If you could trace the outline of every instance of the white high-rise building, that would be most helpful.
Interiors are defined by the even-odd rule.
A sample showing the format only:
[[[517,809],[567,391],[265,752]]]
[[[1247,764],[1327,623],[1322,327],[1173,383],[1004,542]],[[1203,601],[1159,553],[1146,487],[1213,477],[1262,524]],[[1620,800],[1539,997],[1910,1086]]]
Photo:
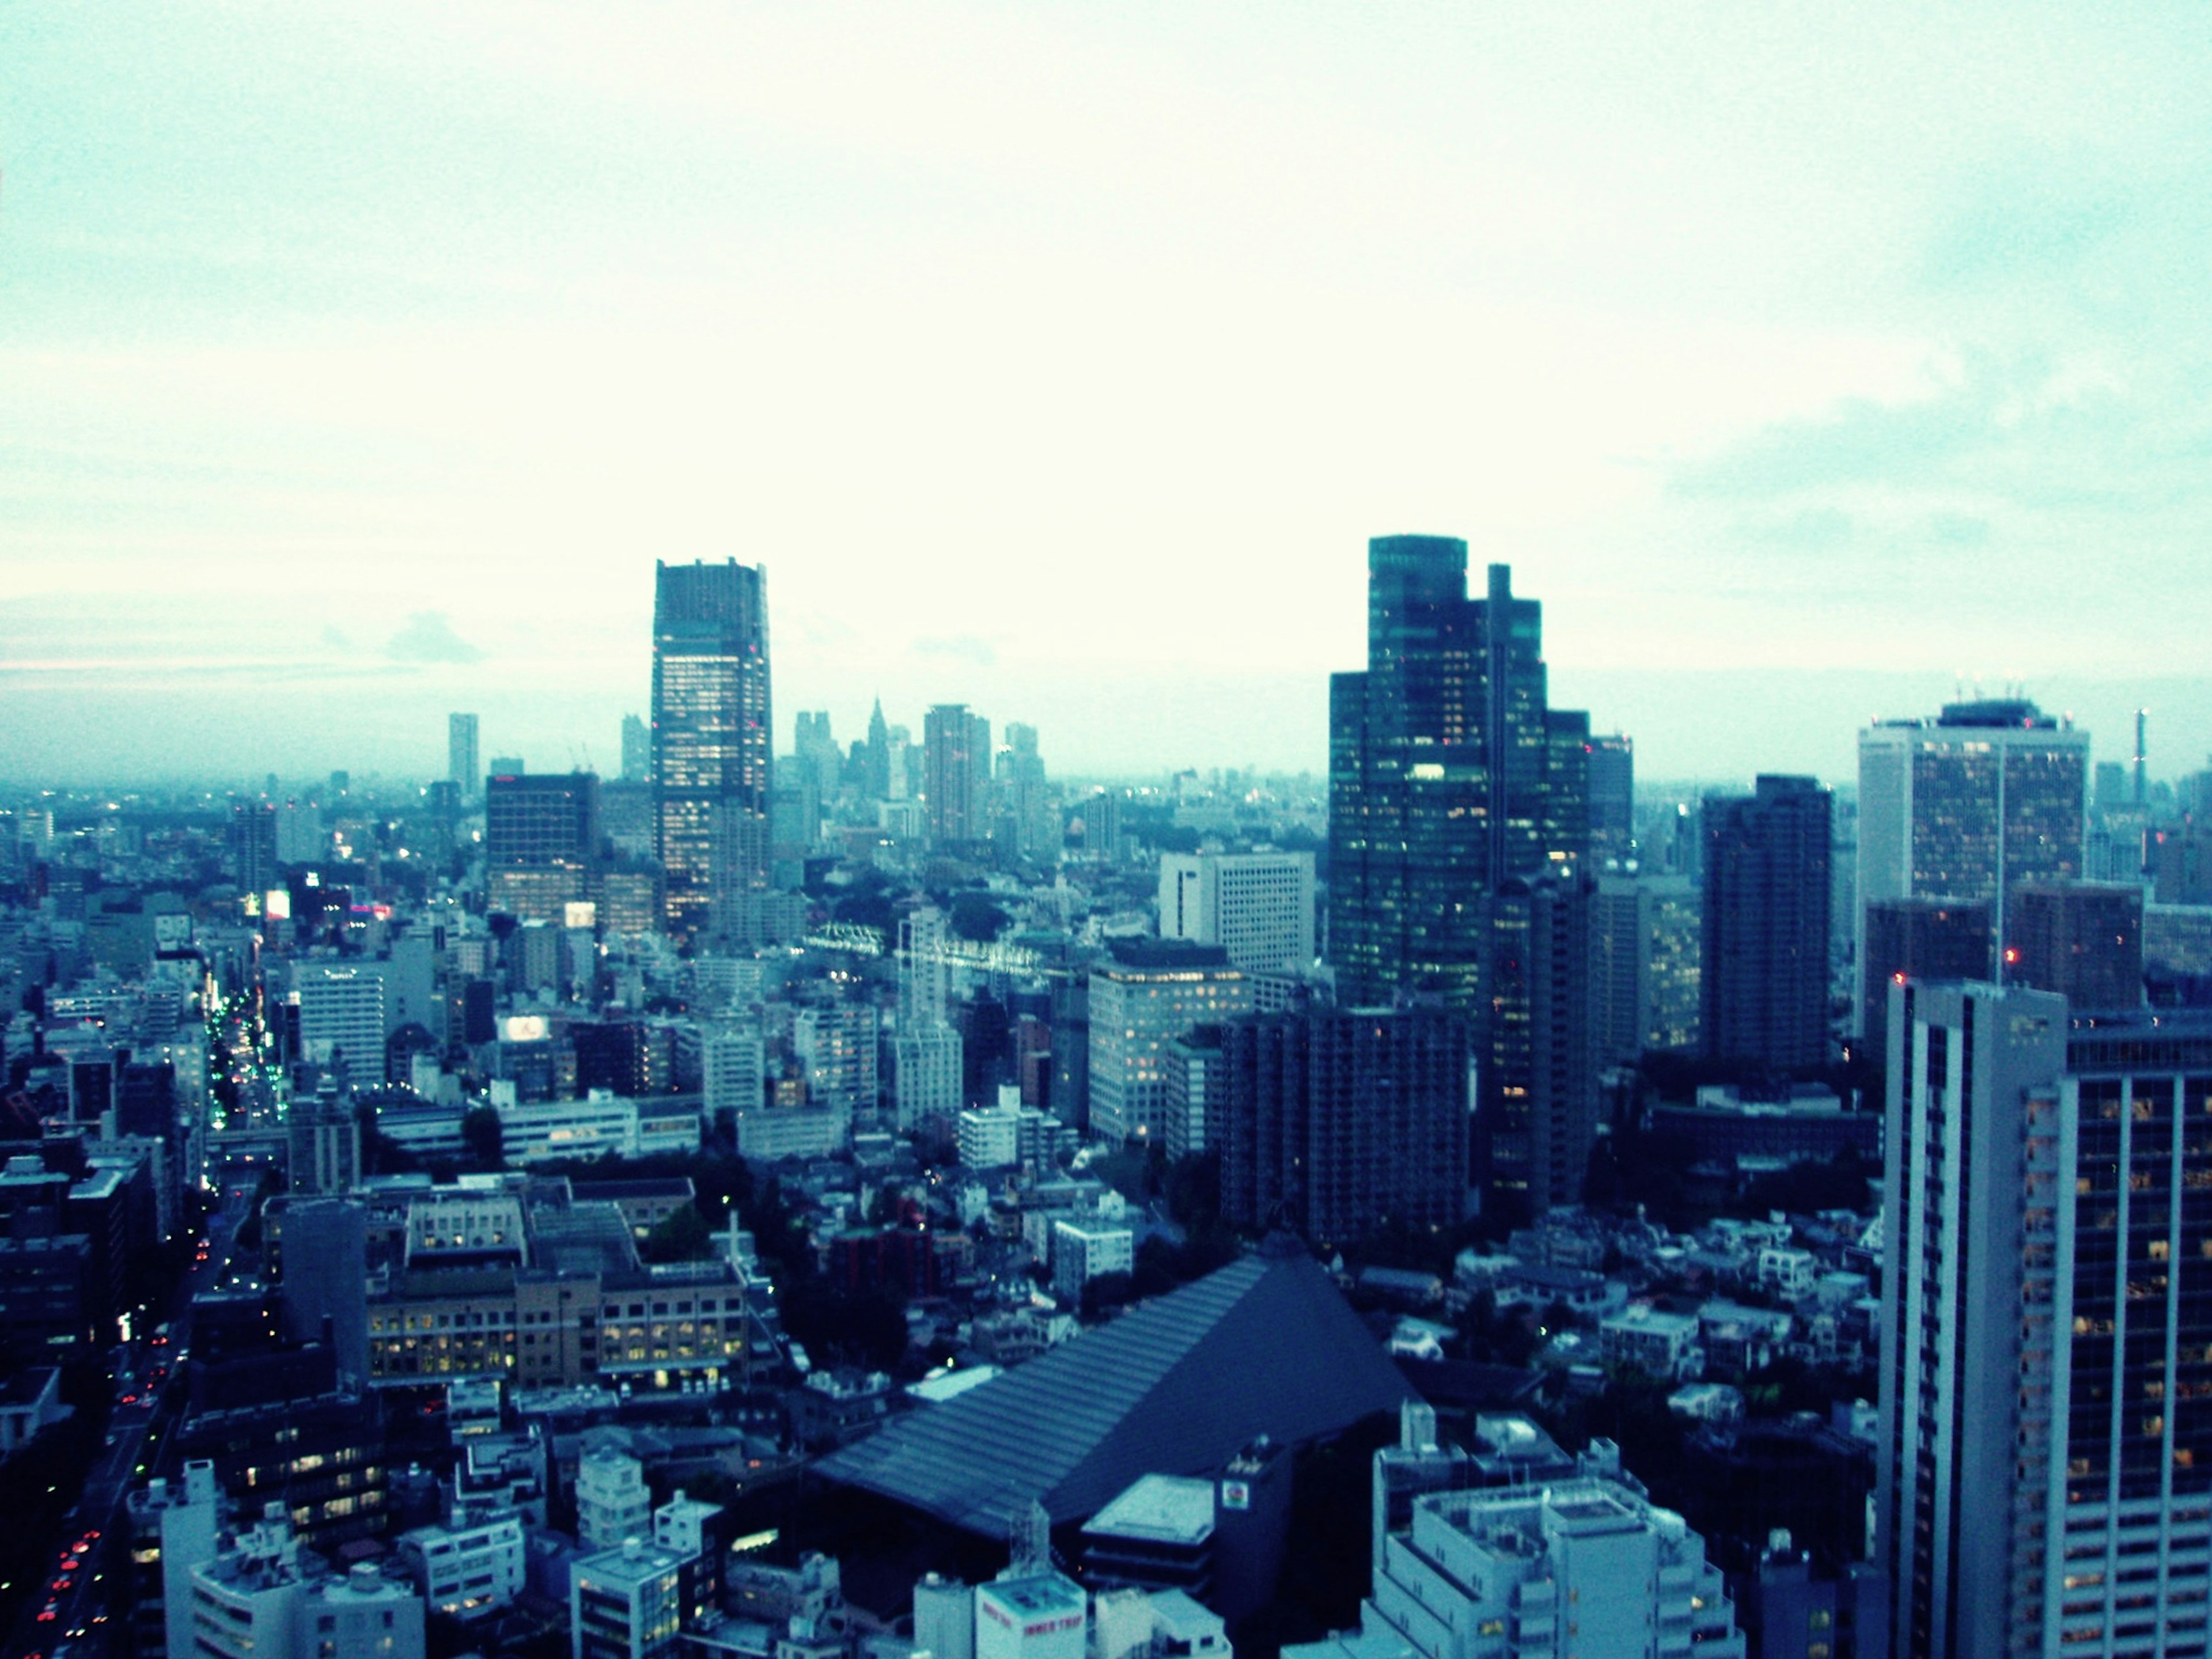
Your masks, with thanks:
[[[1159,935],[1224,947],[1232,965],[1249,971],[1303,970],[1316,959],[1316,893],[1314,859],[1310,854],[1279,852],[1236,854],[1215,851],[1162,856],[1158,887]]]
[[[947,934],[945,916],[933,908],[921,908],[901,921],[898,963],[899,1006],[893,1049],[897,1126],[908,1131],[931,1116],[951,1120],[963,1105],[964,1050],[960,1035],[948,1022],[949,970],[945,953]]]
[[[307,960],[293,968],[292,998],[298,1006],[301,1049],[303,1058],[325,1065],[342,1054],[357,1085],[375,1086],[384,1079],[386,1026],[384,977],[373,965]]]
[[[604,1446],[586,1453],[580,1461],[575,1491],[580,1540],[587,1550],[617,1549],[626,1540],[652,1537],[650,1495],[638,1460]]]
[[[2069,1026],[2063,999],[2025,989],[1907,981],[1890,990],[1885,1284],[1875,1556],[1897,1587],[1891,1652],[1899,1659],[1977,1659],[2082,1653],[2122,1656],[2204,1654],[2212,1594],[2212,1018],[2146,1012]]]
[[[1881,721],[1860,732],[1855,940],[1864,960],[1864,907],[1877,901],[1915,896],[1986,902],[1991,907],[1995,971],[2003,952],[2006,906],[2016,885],[2022,881],[2080,878],[2085,872],[2090,735],[2042,714],[2031,702],[2007,700],[1951,703],[1935,719]],[[1881,1008],[1861,1008],[1862,1027],[1883,1017]]]
[[[720,1123],[745,1112],[760,1110],[764,1102],[766,1071],[763,1036],[757,1024],[747,1022],[710,1028],[702,1042],[703,1104],[708,1119]]]
[[[809,1097],[816,1103],[850,1117],[872,1115],[879,1108],[878,1012],[872,1006],[847,1003],[827,1007],[801,1008],[793,1021],[793,1048],[805,1068]]]
[[[1571,1655],[1586,1659],[1743,1659],[1747,1650],[1720,1573],[1680,1515],[1653,1506],[1637,1488],[1607,1474],[1584,1474],[1541,1485],[1426,1492],[1410,1499],[1410,1523],[1393,1529],[1378,1517],[1379,1558],[1358,1630],[1283,1650],[1284,1659],[1455,1659],[1472,1654],[1502,1659]],[[1376,1507],[1386,1499],[1378,1480]]]
[[[1253,1011],[1253,992],[1249,979],[1228,963],[1220,948],[1165,940],[1119,943],[1114,958],[1093,968],[1089,982],[1089,1127],[1093,1137],[1117,1144],[1135,1137],[1158,1138],[1164,1129],[1170,1045],[1197,1025],[1218,1024]]]

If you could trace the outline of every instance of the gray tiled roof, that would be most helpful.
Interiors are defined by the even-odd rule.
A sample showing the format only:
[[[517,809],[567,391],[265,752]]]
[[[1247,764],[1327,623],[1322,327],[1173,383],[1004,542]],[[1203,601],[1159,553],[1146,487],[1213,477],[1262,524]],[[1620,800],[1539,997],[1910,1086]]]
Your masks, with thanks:
[[[1000,1538],[1035,1499],[1057,1524],[1091,1516],[1145,1473],[1208,1476],[1241,1447],[1263,1433],[1285,1445],[1335,1431],[1373,1413],[1393,1410],[1411,1392],[1321,1267],[1308,1256],[1266,1253],[1249,1256],[945,1402],[904,1418],[819,1465],[825,1478],[881,1493],[980,1534]]]

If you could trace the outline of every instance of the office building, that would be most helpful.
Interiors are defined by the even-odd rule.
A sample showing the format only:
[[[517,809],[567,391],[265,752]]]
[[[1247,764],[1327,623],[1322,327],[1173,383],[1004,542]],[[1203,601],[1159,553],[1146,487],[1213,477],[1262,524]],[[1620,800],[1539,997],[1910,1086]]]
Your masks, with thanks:
[[[805,1068],[808,1098],[812,1103],[837,1112],[848,1118],[872,1115],[879,1107],[878,1011],[871,1005],[840,1002],[832,1006],[799,1008],[793,1020],[793,1049]]]
[[[383,1082],[386,1029],[384,977],[374,964],[311,959],[293,965],[290,998],[298,1008],[299,1053],[304,1060],[334,1067],[342,1060],[356,1085],[373,1088]]]
[[[1478,1016],[1487,1000],[1488,897],[1508,879],[1583,858],[1588,841],[1588,716],[1548,708],[1539,603],[1513,596],[1509,567],[1492,565],[1485,598],[1469,599],[1466,543],[1435,537],[1389,537],[1370,542],[1369,663],[1366,671],[1334,675],[1331,686],[1329,956],[1344,1002],[1363,1006],[1386,1003],[1401,990],[1431,992]]]
[[[281,1504],[271,1503],[259,1523],[237,1535],[230,1547],[191,1569],[189,1626],[169,1632],[168,1652],[203,1659],[422,1659],[424,1647],[423,1603],[410,1586],[385,1578],[374,1563],[362,1562],[342,1577],[332,1577],[295,1537]]]
[[[2143,1000],[2143,896],[2140,885],[2041,880],[2017,884],[2013,891],[2005,968],[2007,982],[2062,994],[2074,1010],[2118,1011],[2140,1006]]]
[[[336,1356],[339,1379],[349,1387],[362,1387],[369,1376],[367,1290],[367,1214],[362,1203],[343,1198],[287,1196],[283,1201],[279,1268],[282,1305],[288,1335],[295,1342],[329,1341]]]
[[[1593,950],[1595,879],[1571,867],[1531,878],[1512,878],[1501,884],[1490,900],[1487,1018],[1477,1024],[1474,1163],[1480,1203],[1485,1213],[1514,1223],[1534,1219],[1553,1206],[1580,1202],[1598,1117],[1597,1054],[1589,975]]]
[[[708,1028],[702,1036],[703,1108],[708,1120],[717,1124],[726,1124],[744,1112],[759,1110],[764,1103],[766,1084],[765,1052],[763,1033],[756,1023],[744,1021]]]
[[[164,1659],[172,1629],[184,1634],[184,1645],[173,1650],[182,1659],[192,1653],[190,1635],[193,1569],[213,1560],[218,1549],[221,1517],[220,1493],[211,1462],[196,1460],[185,1464],[179,1480],[157,1476],[129,1494],[125,1504],[130,1540],[128,1650],[139,1659]]]
[[[489,907],[526,921],[564,922],[570,906],[589,900],[604,861],[600,824],[599,778],[587,771],[566,774],[494,774],[486,781],[485,881]]]
[[[1116,1145],[1131,1139],[1157,1139],[1164,1127],[1169,1045],[1198,1025],[1216,1024],[1251,1011],[1251,985],[1220,948],[1177,941],[1115,941],[1111,957],[1092,968],[1089,981],[1089,1129],[1093,1137]]]
[[[625,781],[635,783],[650,783],[652,777],[652,742],[650,727],[643,718],[633,714],[624,714],[620,729],[622,776]]]
[[[1166,1079],[1163,1106],[1163,1139],[1170,1160],[1205,1152],[1218,1144],[1220,1131],[1218,1118],[1224,1100],[1226,1051],[1223,1027],[1206,1025],[1169,1044],[1166,1053]],[[1259,1009],[1255,1012],[1279,1013],[1285,1010]]]
[[[448,764],[446,780],[456,785],[464,803],[475,800],[479,793],[484,775],[480,763],[479,716],[472,713],[453,713],[448,718]]]
[[[1987,975],[1993,956],[1993,932],[1988,903],[1925,897],[1878,899],[1862,907],[1859,1012],[1860,1045],[1879,1075],[1886,1075],[1887,1012],[1889,984],[1899,976],[1921,981],[1979,979]]]
[[[1376,1659],[1384,1655],[1443,1659],[1476,1653],[1504,1659],[1573,1655],[1578,1659],[1744,1659],[1747,1650],[1719,1570],[1706,1559],[1703,1540],[1678,1514],[1653,1506],[1639,1489],[1619,1478],[1616,1456],[1613,1471],[1503,1487],[1425,1492],[1411,1498],[1407,1525],[1391,1528],[1380,1515],[1373,1524],[1380,1555],[1358,1631],[1283,1649],[1285,1659]]]
[[[341,1196],[351,1191],[362,1176],[360,1118],[352,1104],[331,1095],[295,1098],[288,1109],[286,1123],[288,1145],[287,1190],[295,1196]]]
[[[988,721],[972,714],[965,704],[945,704],[930,708],[924,720],[923,795],[929,839],[933,848],[964,847],[988,839],[988,815],[990,757]]]
[[[1235,854],[1215,852],[1162,855],[1158,893],[1159,936],[1223,947],[1233,966],[1249,972],[1307,969],[1315,961],[1315,868],[1311,854],[1273,852]]]
[[[575,1561],[570,1570],[570,1619],[573,1659],[659,1659],[675,1653],[683,1626],[684,1559],[646,1541],[642,1534]]]
[[[898,938],[898,1007],[893,1048],[896,1117],[900,1130],[910,1130],[933,1119],[949,1124],[965,1102],[963,1042],[958,1031],[949,1021],[948,932],[943,914],[926,906],[901,918]]]
[[[1709,797],[1704,804],[1704,899],[1702,915],[1701,988],[1703,1040],[1708,1055],[1783,1069],[1818,1067],[1831,1059],[1828,1014],[1831,796],[1811,778],[1762,775],[1749,797]]]
[[[580,1540],[587,1549],[615,1549],[628,1540],[650,1538],[652,1505],[641,1465],[637,1460],[611,1448],[599,1447],[585,1453],[579,1463],[574,1491]]]
[[[1633,742],[1630,737],[1616,734],[1591,736],[1588,765],[1589,855],[1595,866],[1601,870],[1611,864],[1625,865],[1636,857],[1633,786]]]
[[[513,1511],[411,1529],[395,1540],[398,1555],[430,1610],[465,1623],[487,1617],[514,1601],[525,1583],[526,1551],[522,1516]]]
[[[1702,1046],[1702,898],[1700,884],[1686,875],[1607,873],[1598,878],[1593,901],[1593,942],[1590,978],[1594,1041],[1600,1066],[1631,1063],[1645,1051],[1692,1052]]]
[[[2204,1651],[2212,1557],[2212,1019],[2136,1012],[2069,1021],[2063,999],[2039,990],[1905,981],[1891,989],[1884,1284],[1897,1287],[1884,1304],[1875,1556],[1897,1586],[1892,1650],[1900,1659],[2094,1652],[2129,1656]]]
[[[678,937],[692,937],[746,914],[745,898],[766,889],[772,759],[770,660],[764,568],[739,566],[732,560],[723,564],[657,565],[652,706],[655,850],[665,872],[664,904],[667,930]]]
[[[1021,722],[1009,722],[1005,729],[1006,746],[999,751],[996,761],[1000,817],[994,834],[1002,839],[1010,832],[1015,853],[1049,866],[1057,861],[1065,836],[1059,804],[1051,791],[1036,727]]]
[[[2023,699],[1946,704],[1936,719],[1881,721],[1859,734],[1858,903],[1922,896],[1990,905],[1994,957],[1984,976],[1996,973],[2012,889],[2020,881],[2078,878],[2084,870],[2089,734],[2060,724]]]
[[[1469,1123],[1468,1022],[1439,1006],[1370,1009],[1329,1008],[1234,1018],[1218,1029],[1218,1094],[1206,1081],[1206,1138],[1220,1151],[1222,1213],[1236,1225],[1255,1230],[1285,1227],[1323,1246],[1352,1243],[1389,1222],[1416,1228],[1455,1225],[1466,1212]],[[1183,1062],[1187,1098],[1191,1045],[1215,1036],[1210,1030],[1170,1051]]]

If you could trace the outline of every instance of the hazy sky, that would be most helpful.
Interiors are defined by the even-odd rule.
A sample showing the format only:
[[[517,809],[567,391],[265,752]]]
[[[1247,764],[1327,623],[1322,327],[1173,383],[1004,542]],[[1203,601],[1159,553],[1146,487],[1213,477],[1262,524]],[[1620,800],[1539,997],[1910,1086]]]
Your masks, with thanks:
[[[0,35],[0,781],[180,771],[441,770],[446,709],[481,710],[486,753],[616,766],[619,714],[646,706],[653,560],[734,557],[769,567],[779,748],[803,707],[858,736],[872,695],[915,730],[932,700],[1036,723],[1060,768],[1324,763],[1326,673],[1361,665],[1365,538],[1400,531],[1459,534],[1543,602],[1555,696],[1637,736],[1646,776],[1847,769],[1857,722],[1929,708],[1963,673],[2075,710],[2114,758],[2136,701],[2151,702],[2158,773],[2187,770],[2211,748],[2212,46],[2197,7],[911,5],[131,3],[10,0]]]

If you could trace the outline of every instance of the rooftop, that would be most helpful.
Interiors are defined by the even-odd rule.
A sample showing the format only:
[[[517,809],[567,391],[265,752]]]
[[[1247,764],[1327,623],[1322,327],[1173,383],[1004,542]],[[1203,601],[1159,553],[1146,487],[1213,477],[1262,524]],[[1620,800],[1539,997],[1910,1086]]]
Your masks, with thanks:
[[[1192,1546],[1200,1544],[1212,1533],[1215,1517],[1213,1484],[1208,1480],[1147,1474],[1106,1506],[1085,1527],[1086,1535],[1109,1534],[1118,1537]]]

